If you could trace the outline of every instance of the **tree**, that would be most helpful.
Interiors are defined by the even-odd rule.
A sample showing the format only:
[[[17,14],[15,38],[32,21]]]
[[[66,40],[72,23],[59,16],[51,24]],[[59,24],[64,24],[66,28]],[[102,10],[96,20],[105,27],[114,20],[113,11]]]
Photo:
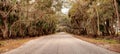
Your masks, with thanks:
[[[54,1],[52,0],[34,0],[36,1],[28,0],[0,0],[0,25],[1,23],[0,29],[1,29],[3,34],[3,38],[8,38],[8,36],[11,37],[23,37],[28,35],[35,34],[32,36],[42,35],[47,34],[54,33],[56,27],[55,23],[56,25],[56,21],[55,17],[57,16],[55,12],[60,11],[62,3],[61,1],[58,2],[58,0],[56,0],[57,4],[56,4],[53,6],[54,3]],[[56,8],[57,9],[59,8],[59,10],[55,10],[54,11],[53,7]],[[32,31],[34,32],[31,32]]]
[[[120,16],[119,15],[118,4],[116,0],[114,0],[114,4],[116,12],[117,20],[117,32],[116,30],[118,36],[119,28],[119,24],[120,18],[119,20]]]
[[[101,34],[106,35],[114,35],[114,31],[115,33],[113,26],[115,24],[116,20],[114,17],[115,15],[115,11],[113,3],[113,1],[109,0],[111,1],[105,0],[86,0],[84,1],[78,0],[72,7],[70,11],[69,10],[69,15],[71,19],[72,17],[72,21],[75,21],[71,23],[74,23],[75,25],[73,26],[78,26],[80,29],[81,25],[81,23],[83,27],[81,28],[85,28],[82,30],[84,30],[88,33],[86,34],[91,34],[95,35],[95,36],[100,34],[103,35]],[[80,19],[82,20],[77,20]],[[100,32],[97,32],[98,31]]]
[[[9,34],[9,23],[8,23],[9,22],[8,19],[12,15],[10,14],[12,11],[15,11],[15,7],[17,6],[15,5],[16,3],[14,3],[14,1],[11,0],[0,0],[1,2],[0,2],[0,16],[1,16],[1,22],[2,23],[0,27],[0,28],[3,34],[3,38],[7,38]],[[10,1],[13,1],[10,3]],[[13,2],[13,3],[12,2]],[[14,5],[13,4],[14,4]]]
[[[74,33],[80,34],[84,31],[86,30],[86,25],[85,24],[87,17],[88,19],[86,12],[87,5],[86,7],[86,5],[82,5],[80,2],[79,0],[77,3],[73,5],[74,6],[70,9],[69,14],[70,19],[71,17],[71,24],[73,29],[77,31]]]

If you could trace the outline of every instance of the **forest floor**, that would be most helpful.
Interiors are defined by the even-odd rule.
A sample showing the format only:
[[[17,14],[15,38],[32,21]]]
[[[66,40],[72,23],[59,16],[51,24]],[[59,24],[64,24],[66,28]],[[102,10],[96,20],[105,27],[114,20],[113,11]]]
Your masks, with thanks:
[[[97,45],[101,47],[105,48],[112,51],[119,52],[120,54],[120,43],[118,41],[110,39],[109,40],[100,38],[93,38],[80,36],[75,35],[75,37],[83,40]]]
[[[29,41],[37,38],[38,37],[33,37],[31,38],[24,38],[12,39],[4,40],[0,40],[0,53],[6,52],[16,48],[19,47],[25,43]]]

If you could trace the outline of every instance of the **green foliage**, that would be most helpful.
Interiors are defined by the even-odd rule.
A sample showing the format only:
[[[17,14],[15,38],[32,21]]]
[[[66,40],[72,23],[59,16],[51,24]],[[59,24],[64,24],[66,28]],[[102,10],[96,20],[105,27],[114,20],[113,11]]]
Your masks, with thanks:
[[[115,17],[115,13],[114,2],[110,0],[109,1],[107,0],[91,0],[79,1],[79,0],[74,4],[73,5],[69,12],[69,16],[71,19],[71,25],[73,26],[71,26],[73,29],[73,33],[75,33],[79,32],[78,33],[80,34],[84,32],[86,32],[88,34],[92,34],[97,35],[97,29],[100,29],[101,32],[104,32],[110,35],[115,32],[113,28],[114,23],[115,25],[116,19],[113,17]],[[98,23],[98,18],[99,16],[99,22],[100,20],[99,24]],[[98,25],[99,25],[99,27],[101,28],[98,28]],[[97,14],[98,12],[98,16]],[[77,31],[77,32],[76,32],[74,31]]]
[[[70,25],[70,20],[67,16],[63,14],[64,15],[59,16],[58,22],[57,25],[56,32],[70,32],[71,28],[70,30],[71,23]]]
[[[46,10],[46,9],[51,7],[53,2],[53,0],[40,0],[36,3],[38,3],[37,9],[38,8],[42,10]]]
[[[5,15],[8,13],[8,16],[6,17],[6,21],[7,22],[3,23],[4,20],[3,19],[4,15],[3,17],[4,14],[2,13],[0,13],[0,25],[1,23],[0,29],[4,31],[2,32],[4,32],[6,28],[6,30],[8,34],[7,36],[10,37],[20,37],[33,36],[37,36],[50,34],[55,33],[56,25],[57,22],[55,13],[56,11],[52,9],[54,1],[53,3],[53,0],[37,0],[32,3],[31,2],[30,4],[31,0],[19,0],[21,1],[15,0],[9,0],[5,1],[7,0],[4,1],[0,0],[0,11],[5,13]],[[6,27],[5,28],[1,28],[5,26],[6,23]],[[6,2],[5,6],[4,7],[4,2]]]
[[[11,28],[11,36],[14,37],[18,37],[31,36],[37,36],[50,34],[54,33],[56,28],[56,21],[54,17],[55,16],[51,16],[48,15],[44,16],[44,17],[37,20],[30,22],[29,20],[30,24],[28,26],[26,22],[25,24],[25,21],[19,21],[14,24]]]
[[[114,33],[113,25],[116,23],[115,11],[113,1],[109,0],[77,0],[77,2],[73,4],[73,5],[70,10],[68,16],[69,14],[69,18],[61,14],[63,13],[58,14],[63,6],[63,0],[36,0],[32,3],[29,2],[32,0],[19,0],[21,1],[15,0],[0,0],[0,29],[4,31],[7,30],[9,31],[6,33],[11,34],[8,36],[13,37],[17,37],[32,36],[36,36],[50,34],[55,33],[56,30],[59,30],[69,32],[76,34],[92,34],[97,35],[97,26],[100,26],[100,28],[99,28],[102,33],[106,33],[110,35],[112,33]],[[7,13],[9,13],[8,14],[5,21],[4,18]],[[97,23],[98,21],[97,22],[98,17],[99,17],[99,23]],[[118,2],[119,8],[120,10],[120,5]],[[6,29],[4,28],[5,26],[6,23]],[[4,3],[4,2],[6,2],[5,6]],[[99,16],[98,15],[97,17],[97,12],[98,14]],[[97,4],[100,3],[100,5]],[[117,1],[120,2],[119,0]]]

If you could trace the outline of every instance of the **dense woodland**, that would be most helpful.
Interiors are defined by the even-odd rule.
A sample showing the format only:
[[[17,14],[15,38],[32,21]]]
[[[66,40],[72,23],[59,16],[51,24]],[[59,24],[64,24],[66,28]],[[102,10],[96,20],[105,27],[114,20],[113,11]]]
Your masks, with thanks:
[[[55,15],[56,11],[60,11],[61,5],[60,7],[61,3],[62,2],[55,0],[57,1],[53,0],[55,1],[51,0],[37,0],[34,2],[31,0],[0,0],[0,34],[1,32],[0,36],[3,38],[18,37],[33,36],[37,36],[49,34],[55,33],[55,30],[57,21],[56,20],[57,16],[56,13]],[[57,4],[53,4],[53,2],[57,2]],[[58,4],[59,6],[59,7],[57,6]],[[52,7],[54,8],[51,8]]]
[[[61,13],[61,10],[63,6],[67,7],[67,5],[64,5],[65,1],[64,3],[63,0],[35,0],[33,3],[33,0],[0,0],[0,39],[14,38],[19,37],[32,37],[45,35],[52,34],[58,32],[67,32],[79,35],[89,35],[97,37],[98,36],[115,36],[120,37],[118,31],[119,30],[118,27],[120,27],[120,26],[118,26],[120,19],[119,21],[120,5],[120,0],[73,0],[75,1],[69,0],[71,1],[69,5],[71,5],[71,7],[68,14],[69,15]]]
[[[116,31],[120,30],[116,28],[120,27],[118,24],[119,24],[118,21],[120,21],[119,19],[120,7],[120,1],[118,0],[83,0],[85,1],[77,0],[79,1],[74,4],[73,5],[71,9],[70,8],[69,16],[72,20],[71,19],[71,23],[73,30],[74,31],[76,31],[73,33],[82,34],[86,34],[84,35],[88,34],[86,35],[90,34],[88,35],[98,36],[102,35],[103,36],[115,35],[119,33]]]

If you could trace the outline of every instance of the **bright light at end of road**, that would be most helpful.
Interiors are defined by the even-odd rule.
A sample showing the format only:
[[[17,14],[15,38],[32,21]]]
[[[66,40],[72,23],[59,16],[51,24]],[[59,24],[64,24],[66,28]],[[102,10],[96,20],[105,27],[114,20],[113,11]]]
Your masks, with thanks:
[[[36,0],[32,0],[28,2],[31,4],[35,2],[35,1]]]
[[[68,14],[69,10],[69,8],[64,8],[61,10],[63,12],[61,13]]]

